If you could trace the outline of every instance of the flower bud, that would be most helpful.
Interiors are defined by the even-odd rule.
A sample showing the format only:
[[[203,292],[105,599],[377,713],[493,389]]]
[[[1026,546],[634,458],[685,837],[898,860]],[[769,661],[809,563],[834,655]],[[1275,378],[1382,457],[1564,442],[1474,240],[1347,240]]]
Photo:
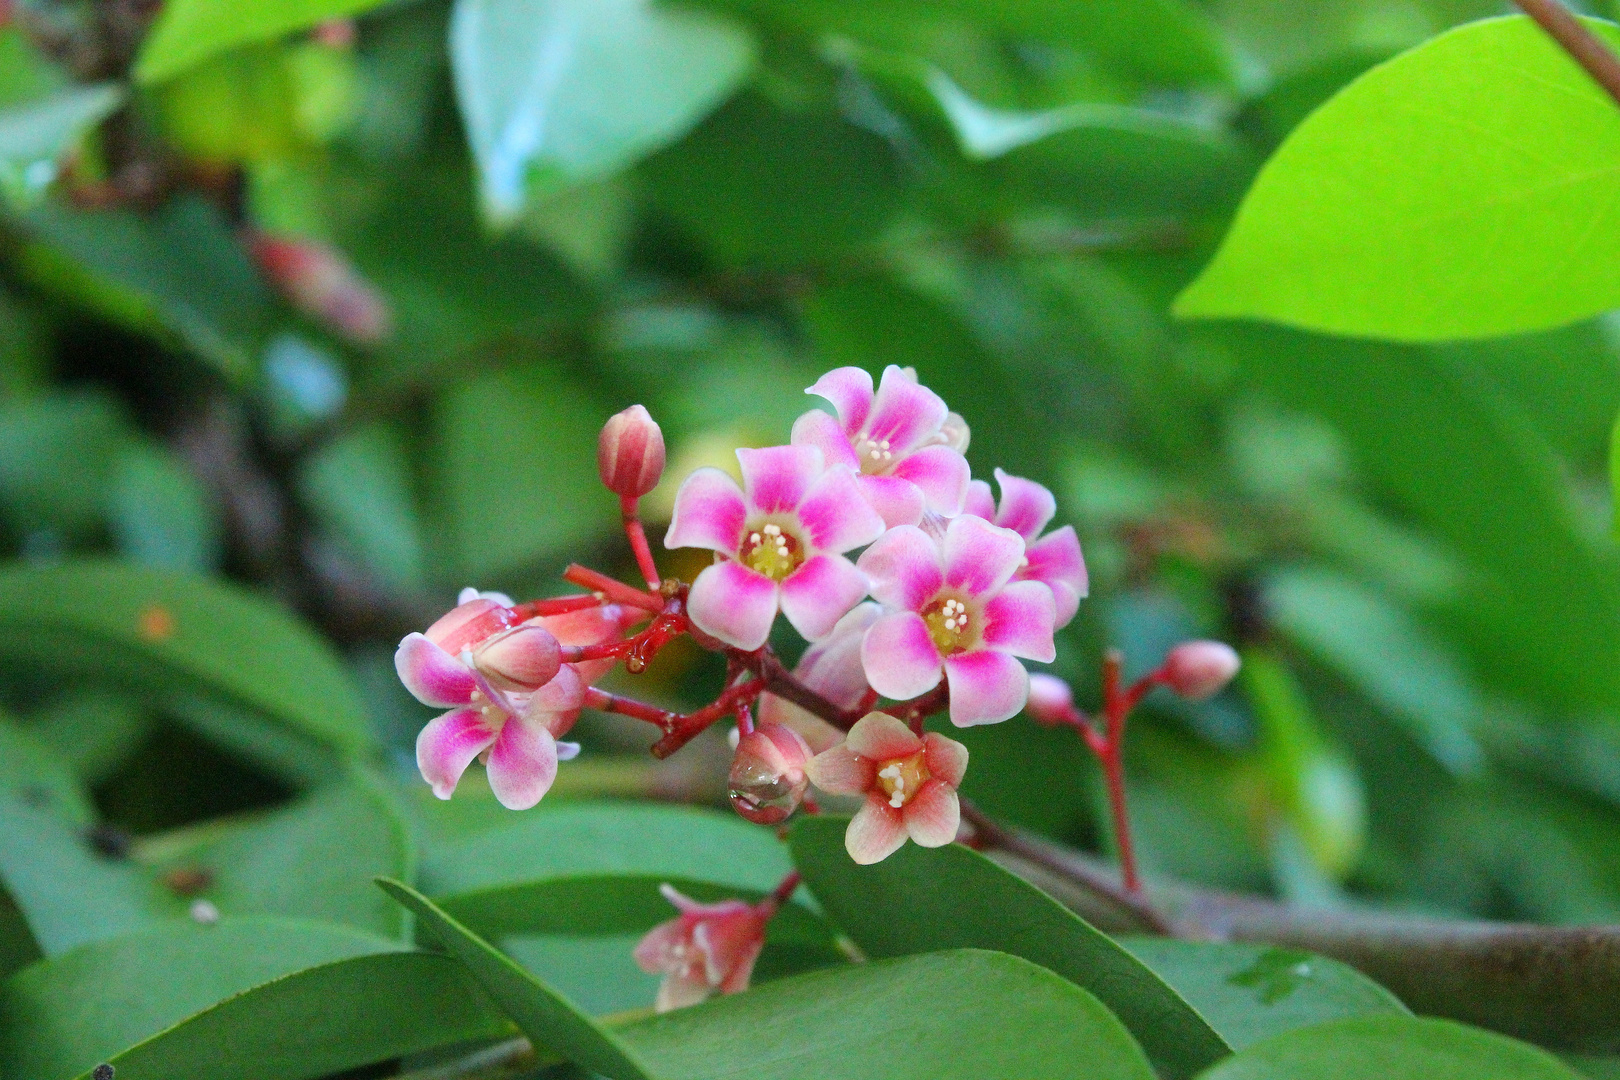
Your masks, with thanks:
[[[319,242],[258,234],[250,238],[250,249],[261,270],[292,304],[339,335],[358,344],[376,344],[389,336],[393,316],[387,302],[338,250]]]
[[[666,459],[665,443],[659,426],[642,405],[637,404],[617,413],[606,422],[599,436],[598,461],[601,480],[608,489],[625,498],[640,498],[654,489],[664,471]]]
[[[518,690],[534,689],[549,684],[561,666],[560,644],[551,632],[535,621],[514,628],[487,640],[474,650],[474,663],[498,688]]]
[[[1053,726],[1066,722],[1072,710],[1073,695],[1070,686],[1063,679],[1045,673],[1035,673],[1030,676],[1026,710],[1032,718],[1043,725]]]
[[[1224,643],[1207,640],[1184,642],[1171,650],[1159,672],[1162,682],[1179,695],[1190,700],[1201,700],[1212,696],[1226,686],[1239,670],[1240,658],[1234,649]]]
[[[728,778],[728,795],[733,806],[744,819],[760,824],[773,825],[785,820],[798,807],[804,796],[808,784],[803,765],[813,754],[802,736],[790,728],[779,724],[765,724],[740,739]]]

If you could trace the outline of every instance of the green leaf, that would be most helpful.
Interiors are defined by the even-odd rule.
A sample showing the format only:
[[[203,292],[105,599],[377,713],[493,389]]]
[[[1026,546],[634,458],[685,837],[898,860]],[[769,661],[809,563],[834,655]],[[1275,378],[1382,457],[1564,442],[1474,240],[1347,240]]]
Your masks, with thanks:
[[[1573,1080],[1579,1076],[1548,1053],[1516,1040],[1443,1020],[1380,1016],[1336,1021],[1292,1031],[1252,1046],[1201,1075],[1200,1080],[1484,1080]]]
[[[909,845],[875,866],[856,865],[843,848],[847,818],[820,817],[800,821],[790,839],[796,862],[823,907],[869,956],[885,957],[956,947],[994,948],[1037,962],[1093,993],[1122,1019],[1166,1075],[1185,1078],[1230,1052],[1229,1046],[1179,994],[1133,956],[1040,890],[958,844],[930,850]]]
[[[451,24],[451,56],[458,98],[481,173],[485,206],[496,219],[510,220],[520,214],[532,185],[544,192],[605,176],[681,136],[735,89],[752,64],[753,48],[749,37],[733,24],[702,12],[654,7],[647,0],[457,0]]]
[[[146,37],[133,72],[137,82],[149,84],[165,80],[223,52],[242,45],[276,38],[327,20],[348,17],[381,5],[385,0],[169,0]]]
[[[618,1080],[655,1080],[636,1052],[554,990],[532,976],[446,914],[428,898],[396,881],[381,879],[380,887],[419,918],[420,925],[470,970],[475,979],[537,1046],[553,1050],[575,1063]]]
[[[91,127],[111,114],[125,99],[123,87],[108,83],[64,89],[53,96],[0,110],[0,192],[15,205],[28,205],[40,198],[56,178],[58,161],[71,150]]]
[[[792,978],[622,1027],[621,1038],[654,1064],[661,1080],[984,1080],[988,1078],[1039,1077],[1043,1080],[1151,1080],[1155,1073],[1123,1025],[1086,991],[1021,958],[991,951],[958,950],[863,964]]]
[[[222,556],[221,528],[210,495],[201,482],[171,451],[153,444],[137,443],[125,447],[115,459],[109,513],[110,523],[121,554],[137,563],[174,570],[204,572],[217,568]]]
[[[1414,341],[1480,337],[1556,326],[1620,306],[1620,291],[1605,254],[1620,243],[1620,217],[1611,212],[1613,177],[1620,169],[1620,116],[1613,102],[1551,39],[1526,17],[1472,23],[1437,37],[1359,77],[1301,124],[1263,168],[1213,261],[1175,303],[1176,314],[1191,318],[1259,318],[1322,331]],[[1620,30],[1592,20],[1588,25],[1612,46],[1620,43]]]
[[[80,785],[70,763],[61,757],[33,731],[20,727],[9,718],[0,714],[0,794],[26,805],[49,811],[68,823],[85,827],[95,820],[95,811],[88,795]]]
[[[1408,1011],[1390,992],[1344,963],[1309,953],[1254,944],[1202,942],[1134,936],[1119,939],[1121,944],[1191,1001],[1233,1048],[1241,1050],[1272,1035],[1322,1022],[1356,1016],[1390,1013],[1408,1015]]]
[[[226,920],[210,927],[181,922],[87,946],[20,972],[0,986],[0,1071],[32,1080],[73,1080],[103,1062],[114,1064],[119,1080],[158,1080],[206,1076],[213,1080],[305,1080],[446,1044],[504,1035],[511,1028],[485,1003],[458,964],[442,956],[399,950],[389,943],[335,927],[271,920]]]
[[[364,710],[341,662],[320,638],[274,603],[236,587],[201,578],[112,563],[84,561],[45,567],[16,567],[0,572],[0,650],[43,665],[125,675],[135,684],[166,691],[186,687],[220,695],[340,752],[355,753],[370,744]]]
[[[301,490],[320,524],[387,586],[400,592],[420,588],[425,574],[421,528],[415,504],[411,467],[400,432],[390,426],[373,423],[325,444],[307,458],[299,478]]]
[[[102,522],[118,449],[128,435],[127,425],[116,403],[103,394],[79,391],[53,393],[0,406],[0,507],[12,528],[21,533],[45,530],[72,538],[92,532]]]

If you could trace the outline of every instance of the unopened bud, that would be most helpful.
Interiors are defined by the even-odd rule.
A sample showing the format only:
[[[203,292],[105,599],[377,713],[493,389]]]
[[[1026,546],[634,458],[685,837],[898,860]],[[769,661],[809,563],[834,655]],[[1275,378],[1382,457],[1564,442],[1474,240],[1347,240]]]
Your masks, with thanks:
[[[599,436],[598,463],[602,482],[610,490],[624,498],[641,498],[656,487],[665,468],[666,451],[661,429],[642,405],[637,404],[617,413],[606,422]]]
[[[803,738],[790,728],[777,724],[765,724],[740,739],[728,778],[728,795],[733,806],[744,819],[760,824],[773,825],[786,819],[800,805],[809,783],[803,767],[813,754]]]
[[[474,663],[498,688],[505,689],[532,690],[549,683],[561,668],[561,650],[557,638],[537,621],[519,626],[488,639],[473,652]]]
[[[250,239],[251,252],[261,269],[292,304],[346,339],[361,344],[375,344],[390,334],[392,318],[387,302],[338,251],[322,243],[303,239],[288,239],[259,234]]]
[[[1180,696],[1192,700],[1201,700],[1212,696],[1226,686],[1237,673],[1241,662],[1236,651],[1224,643],[1207,640],[1184,642],[1171,650],[1159,672],[1162,682]]]
[[[316,24],[310,32],[311,41],[321,46],[338,50],[347,50],[354,46],[358,36],[356,22],[352,19],[338,18],[326,20]]]
[[[1043,673],[1035,673],[1030,676],[1026,711],[1039,723],[1049,726],[1061,724],[1068,719],[1072,710],[1073,695],[1069,684],[1061,678]]]

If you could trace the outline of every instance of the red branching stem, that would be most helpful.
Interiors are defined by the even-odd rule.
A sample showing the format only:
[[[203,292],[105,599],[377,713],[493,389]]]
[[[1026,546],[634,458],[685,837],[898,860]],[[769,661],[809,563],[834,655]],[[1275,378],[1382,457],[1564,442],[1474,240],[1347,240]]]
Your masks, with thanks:
[[[657,613],[665,609],[665,599],[661,596],[632,587],[604,574],[577,564],[570,564],[562,574],[565,579],[575,584],[601,594],[612,601]]]
[[[543,599],[517,604],[512,610],[514,620],[519,622],[534,618],[566,614],[600,606],[604,603],[603,598],[593,594],[587,594]]]
[[[671,718],[667,723],[665,736],[651,747],[652,756],[662,759],[668,757],[719,719],[734,712],[740,703],[752,703],[766,687],[764,681],[756,678],[727,688],[713,703],[689,714],[666,714]]]
[[[681,714],[662,709],[636,700],[607,692],[590,686],[585,691],[583,703],[585,707],[604,712],[622,715],[654,724],[668,732],[682,718]]]
[[[774,916],[783,905],[787,903],[802,881],[802,876],[799,871],[795,870],[789,872],[767,898],[758,906],[768,919]]]
[[[624,529],[640,570],[650,591],[655,592],[659,591],[661,580],[639,514],[639,498],[621,496],[620,503]]]
[[[1108,650],[1103,662],[1105,737],[1100,747],[1089,737],[1095,730],[1089,723],[1086,730],[1088,744],[1098,758],[1104,772],[1124,886],[1127,892],[1134,895],[1141,891],[1128,817],[1123,768],[1123,748],[1126,720],[1130,711],[1153,684],[1144,679],[1127,690],[1120,689],[1123,659],[1118,650]]]

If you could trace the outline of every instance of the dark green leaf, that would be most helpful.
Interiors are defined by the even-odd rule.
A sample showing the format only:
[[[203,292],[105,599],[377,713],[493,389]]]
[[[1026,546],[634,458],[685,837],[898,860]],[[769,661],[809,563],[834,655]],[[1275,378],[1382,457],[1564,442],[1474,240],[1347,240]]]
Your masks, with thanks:
[[[415,503],[411,467],[402,439],[394,428],[374,423],[325,444],[307,458],[299,484],[319,522],[336,538],[346,551],[354,555],[387,586],[402,592],[421,587],[425,571],[421,527]]]
[[[1512,1039],[1447,1021],[1390,1016],[1378,1016],[1336,1021],[1292,1031],[1252,1046],[1202,1074],[1199,1080],[1484,1080],[1571,1080],[1579,1076],[1548,1053]]]
[[[797,865],[828,914],[871,956],[884,957],[958,947],[995,948],[1037,962],[1092,992],[1119,1015],[1167,1075],[1186,1078],[1229,1052],[1227,1044],[1177,992],[1123,949],[1040,890],[967,848],[953,845],[931,850],[908,845],[876,866],[858,866],[848,857],[842,838],[848,819],[821,817],[802,820],[792,832],[791,843]]]
[[[200,481],[172,453],[153,445],[136,443],[125,447],[114,462],[109,520],[121,553],[132,561],[145,565],[180,571],[206,572],[218,567],[222,552],[221,528],[210,497]]]
[[[71,764],[56,753],[51,743],[41,739],[35,731],[21,727],[7,717],[0,715],[0,794],[22,804],[49,811],[74,826],[86,826],[95,820],[95,812],[88,795],[80,785]]]
[[[1308,953],[1256,944],[1199,942],[1134,936],[1118,939],[1123,946],[1173,986],[1202,1013],[1231,1046],[1239,1051],[1258,1041],[1300,1027],[1353,1016],[1390,1013],[1407,1014],[1407,1010],[1390,992],[1341,962]]]

